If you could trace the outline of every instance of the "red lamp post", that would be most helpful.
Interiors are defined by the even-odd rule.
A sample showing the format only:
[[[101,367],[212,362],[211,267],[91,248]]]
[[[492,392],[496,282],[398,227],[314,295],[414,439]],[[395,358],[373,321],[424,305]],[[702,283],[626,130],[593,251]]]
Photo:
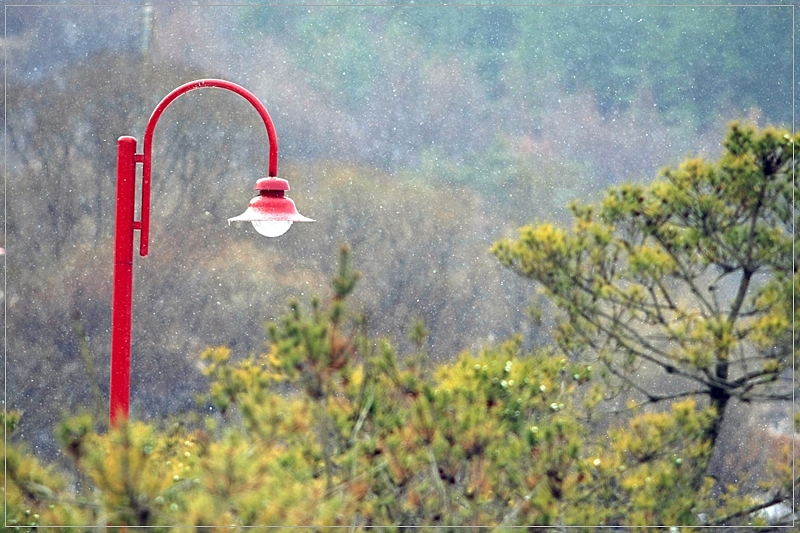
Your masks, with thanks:
[[[250,102],[264,121],[269,141],[269,158],[268,177],[257,180],[256,188],[261,194],[252,200],[245,213],[228,221],[250,221],[261,235],[276,237],[285,233],[294,221],[314,221],[297,213],[293,200],[284,196],[289,188],[288,181],[277,178],[278,146],[274,125],[266,109],[254,95],[239,85],[219,79],[202,79],[185,84],[173,90],[157,105],[146,126],[143,144],[143,153],[136,153],[137,140],[129,136],[120,137],[118,141],[114,268],[113,284],[110,395],[110,422],[113,427],[120,418],[127,419],[129,413],[130,383],[134,231],[140,231],[139,254],[143,257],[148,254],[149,241],[150,195],[152,140],[156,124],[162,113],[175,99],[192,90],[207,87],[220,88],[236,93]],[[143,164],[140,219],[135,221],[136,164]]]

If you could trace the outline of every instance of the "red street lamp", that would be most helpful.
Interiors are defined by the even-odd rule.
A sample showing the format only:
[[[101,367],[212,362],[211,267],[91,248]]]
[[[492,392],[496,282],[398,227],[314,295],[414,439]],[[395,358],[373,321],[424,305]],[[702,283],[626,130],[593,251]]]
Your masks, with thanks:
[[[260,195],[252,200],[245,213],[228,221],[249,221],[261,235],[276,237],[286,232],[294,221],[314,221],[299,214],[292,200],[284,195],[289,188],[288,181],[277,178],[278,146],[274,125],[266,109],[254,95],[239,85],[224,80],[204,79],[185,84],[173,90],[157,105],[146,126],[143,144],[143,153],[136,153],[137,140],[129,136],[120,137],[118,141],[114,268],[112,304],[111,371],[110,384],[110,421],[113,427],[119,418],[127,419],[129,413],[131,348],[134,231],[140,231],[139,254],[143,257],[148,254],[149,240],[150,194],[152,139],[156,124],[164,110],[178,97],[194,89],[210,87],[228,90],[242,96],[255,107],[265,124],[269,143],[269,158],[268,177],[257,180],[256,187]],[[136,164],[143,164],[140,219],[135,221]]]
[[[269,237],[277,237],[285,233],[290,227],[293,222],[300,221],[313,222],[313,220],[302,215],[298,212],[293,201],[284,195],[289,188],[288,181],[274,177],[258,179],[254,188],[259,191],[259,195],[251,200],[246,211],[239,216],[228,219],[229,223],[233,221],[250,221],[259,234]]]

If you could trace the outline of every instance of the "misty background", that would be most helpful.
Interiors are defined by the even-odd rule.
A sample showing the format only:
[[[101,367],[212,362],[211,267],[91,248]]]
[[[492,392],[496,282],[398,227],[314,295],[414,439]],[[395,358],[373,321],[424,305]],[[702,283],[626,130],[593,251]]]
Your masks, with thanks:
[[[144,5],[130,1],[111,6],[89,3],[5,7],[5,59],[5,220],[6,406],[24,411],[19,436],[45,457],[57,455],[51,427],[65,414],[85,407],[107,417],[116,151],[117,137],[132,134],[140,143],[149,114],[165,95],[184,82],[209,77],[228,79],[250,90],[265,104],[275,123],[280,149],[279,176],[288,179],[299,211],[318,222],[295,225],[280,239],[264,239],[247,225],[228,225],[226,219],[244,211],[257,179],[266,175],[267,141],[260,118],[245,100],[225,91],[204,88],[181,97],[162,116],[154,137],[150,256],[135,259],[131,416],[147,419],[207,407],[194,399],[206,389],[197,355],[208,345],[228,344],[240,358],[265,349],[265,323],[284,314],[287,300],[328,294],[340,242],[350,243],[362,281],[353,296],[373,335],[389,337],[402,351],[411,349],[405,332],[415,319],[422,319],[430,331],[426,352],[439,363],[453,359],[460,353],[522,332],[527,347],[548,342],[548,319],[536,325],[526,313],[531,303],[545,305],[533,286],[502,268],[487,251],[491,243],[529,222],[551,219],[565,224],[570,200],[590,201],[609,185],[654,179],[659,169],[690,155],[717,156],[726,124],[733,119],[792,127],[792,6],[537,6],[297,5]]]

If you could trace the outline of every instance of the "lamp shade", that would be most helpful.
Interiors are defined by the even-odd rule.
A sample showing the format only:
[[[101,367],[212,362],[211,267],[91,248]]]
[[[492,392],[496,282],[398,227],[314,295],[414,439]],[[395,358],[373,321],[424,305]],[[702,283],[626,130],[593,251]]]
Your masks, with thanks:
[[[251,222],[256,230],[261,234],[268,237],[278,237],[287,231],[293,222],[314,222],[314,220],[302,215],[297,211],[294,201],[285,196],[285,191],[289,190],[289,182],[281,178],[272,177],[259,179],[254,188],[259,191],[259,196],[253,198],[245,212],[238,216],[227,219],[229,223],[236,221]]]

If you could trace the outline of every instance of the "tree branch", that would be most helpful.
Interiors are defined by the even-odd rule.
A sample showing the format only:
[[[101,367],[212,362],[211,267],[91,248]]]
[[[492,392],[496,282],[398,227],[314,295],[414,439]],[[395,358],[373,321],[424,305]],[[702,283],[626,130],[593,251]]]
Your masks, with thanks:
[[[752,506],[729,514],[723,517],[717,519],[712,522],[704,524],[707,526],[718,526],[725,525],[726,522],[735,518],[747,516],[776,504],[781,503],[787,499],[787,497],[781,490],[773,496],[773,497],[762,503],[756,504]],[[795,478],[794,485],[797,485],[800,478]]]

